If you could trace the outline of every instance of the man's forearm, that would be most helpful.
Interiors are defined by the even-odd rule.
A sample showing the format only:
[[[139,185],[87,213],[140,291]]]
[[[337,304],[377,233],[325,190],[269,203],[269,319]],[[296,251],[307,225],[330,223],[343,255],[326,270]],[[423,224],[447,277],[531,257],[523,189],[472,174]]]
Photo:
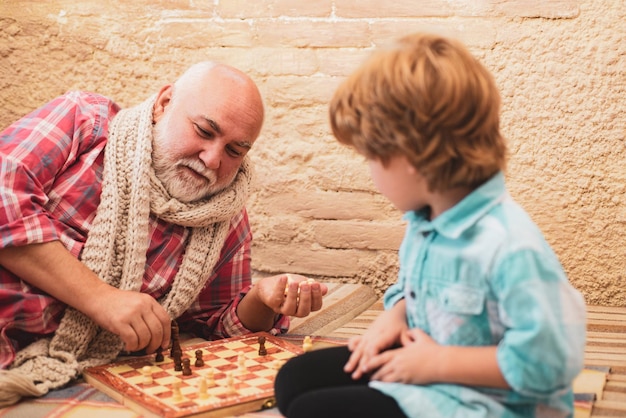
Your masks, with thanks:
[[[93,272],[77,259],[58,241],[51,242],[15,247],[7,247],[0,250],[0,264],[29,284],[42,290],[57,299],[83,312],[88,314],[91,298],[98,294],[99,289],[109,287],[104,283]]]
[[[270,308],[263,303],[256,295],[256,290],[253,286],[240,302],[237,308],[237,315],[244,327],[253,332],[262,331],[269,331],[273,326],[276,320],[277,314]]]
[[[58,241],[48,243],[35,244],[19,247],[8,247],[0,250],[0,264],[30,284],[48,293],[53,297],[82,312],[93,320],[100,326],[115,334],[120,336],[127,350],[134,351],[145,348],[149,352],[153,352],[158,346],[165,347],[169,343],[171,318],[152,296],[138,292],[120,290],[100,280],[96,274],[74,256]]]

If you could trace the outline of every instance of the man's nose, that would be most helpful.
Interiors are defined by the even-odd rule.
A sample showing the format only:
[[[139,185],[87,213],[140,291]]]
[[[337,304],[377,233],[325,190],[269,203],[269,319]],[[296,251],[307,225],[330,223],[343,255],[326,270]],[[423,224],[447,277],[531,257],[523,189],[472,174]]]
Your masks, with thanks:
[[[212,170],[216,170],[220,167],[221,163],[222,151],[218,144],[211,142],[204,146],[202,150],[198,156],[207,168]]]

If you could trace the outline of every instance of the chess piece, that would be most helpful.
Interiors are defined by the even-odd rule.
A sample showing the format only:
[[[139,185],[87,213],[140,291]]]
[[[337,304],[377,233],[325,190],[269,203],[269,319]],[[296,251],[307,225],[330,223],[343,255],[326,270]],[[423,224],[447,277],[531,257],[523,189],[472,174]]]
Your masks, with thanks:
[[[287,280],[284,291],[284,296],[286,297],[288,293],[289,288],[289,284],[294,281],[291,274],[287,274]]]
[[[304,281],[298,282],[298,287],[297,294],[299,298],[300,292],[300,286],[304,283],[311,285],[316,282],[316,280],[311,278],[309,278]],[[287,278],[288,278],[287,282],[285,286],[284,295],[286,297],[288,293],[289,289],[289,284],[293,282],[294,280],[291,274],[287,274]]]
[[[230,395],[232,395],[236,393],[236,391],[234,381],[234,377],[232,372],[228,374],[227,383],[227,393]]]
[[[143,373],[143,384],[146,385],[151,385],[153,382],[152,374],[152,370],[151,366],[146,365],[148,366],[144,366],[141,370],[142,375]]]
[[[164,360],[163,350],[162,347],[158,347],[156,351],[155,360],[155,362],[160,363],[158,362],[163,362]]]
[[[174,362],[174,371],[182,371],[182,358],[183,352],[180,343],[179,333],[179,329],[178,324],[173,319],[171,322],[171,346],[170,355]]]
[[[244,355],[239,353],[238,360],[239,371],[242,372],[246,370],[245,363],[246,360]]]
[[[305,336],[303,341],[302,348],[304,352],[308,352],[312,350],[312,346],[313,346],[311,337],[309,336]]]
[[[214,373],[213,369],[211,368],[209,368],[209,369],[206,376],[208,386],[211,387],[215,386]]]
[[[190,366],[190,360],[189,358],[186,358],[182,359],[182,372],[183,376],[191,376],[192,374],[192,372]]]
[[[272,380],[274,380],[278,372],[282,366],[284,362],[279,359],[275,359],[271,364],[271,368],[274,372],[274,373],[271,377]]]
[[[180,344],[179,328],[177,323],[175,322],[177,321],[172,320],[171,323],[171,346],[170,357],[174,359],[174,355],[175,351],[179,351],[182,356],[182,350]]]
[[[180,381],[176,381],[172,383],[173,397],[174,401],[182,401],[183,397],[181,391],[181,383]]]
[[[266,337],[262,336],[261,335],[258,339],[259,347],[258,353],[260,356],[264,356],[267,355],[267,351],[265,347]]]
[[[282,367],[283,363],[283,361],[279,359],[277,359],[273,361],[271,367],[273,370],[277,371]]]
[[[204,362],[202,357],[203,353],[202,350],[196,350],[195,353],[195,359],[196,357],[195,363],[195,367],[202,367],[204,366]]]
[[[182,371],[182,351],[179,349],[175,349],[173,350],[174,370],[177,371]]]
[[[206,377],[202,377],[200,381],[199,386],[199,391],[198,395],[200,399],[206,399],[209,397],[208,392],[208,386]]]

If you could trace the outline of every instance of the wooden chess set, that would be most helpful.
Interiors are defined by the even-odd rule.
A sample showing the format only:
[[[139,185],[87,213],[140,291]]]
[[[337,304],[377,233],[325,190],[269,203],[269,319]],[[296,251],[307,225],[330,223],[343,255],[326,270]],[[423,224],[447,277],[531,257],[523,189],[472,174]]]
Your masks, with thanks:
[[[173,328],[172,347],[164,352],[121,360],[113,363],[84,369],[83,375],[86,381],[122,404],[146,417],[225,417],[273,407],[275,403],[274,396],[274,379],[279,369],[288,359],[309,349],[309,342],[305,341],[303,348],[267,333],[259,333],[219,340],[202,342],[181,348],[177,335],[177,328]]]

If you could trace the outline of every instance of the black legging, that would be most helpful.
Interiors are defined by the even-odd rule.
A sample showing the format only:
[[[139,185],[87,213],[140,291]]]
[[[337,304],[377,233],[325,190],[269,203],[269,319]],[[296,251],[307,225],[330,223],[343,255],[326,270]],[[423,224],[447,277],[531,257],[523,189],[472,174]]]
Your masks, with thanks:
[[[394,399],[377,390],[370,388],[367,384],[369,378],[363,377],[355,382],[348,373],[343,372],[343,367],[350,357],[350,351],[344,346],[317,350],[292,358],[282,367],[276,377],[275,384],[275,394],[279,411],[288,418],[346,418],[355,417],[364,418],[368,417],[401,418],[407,418]]]

